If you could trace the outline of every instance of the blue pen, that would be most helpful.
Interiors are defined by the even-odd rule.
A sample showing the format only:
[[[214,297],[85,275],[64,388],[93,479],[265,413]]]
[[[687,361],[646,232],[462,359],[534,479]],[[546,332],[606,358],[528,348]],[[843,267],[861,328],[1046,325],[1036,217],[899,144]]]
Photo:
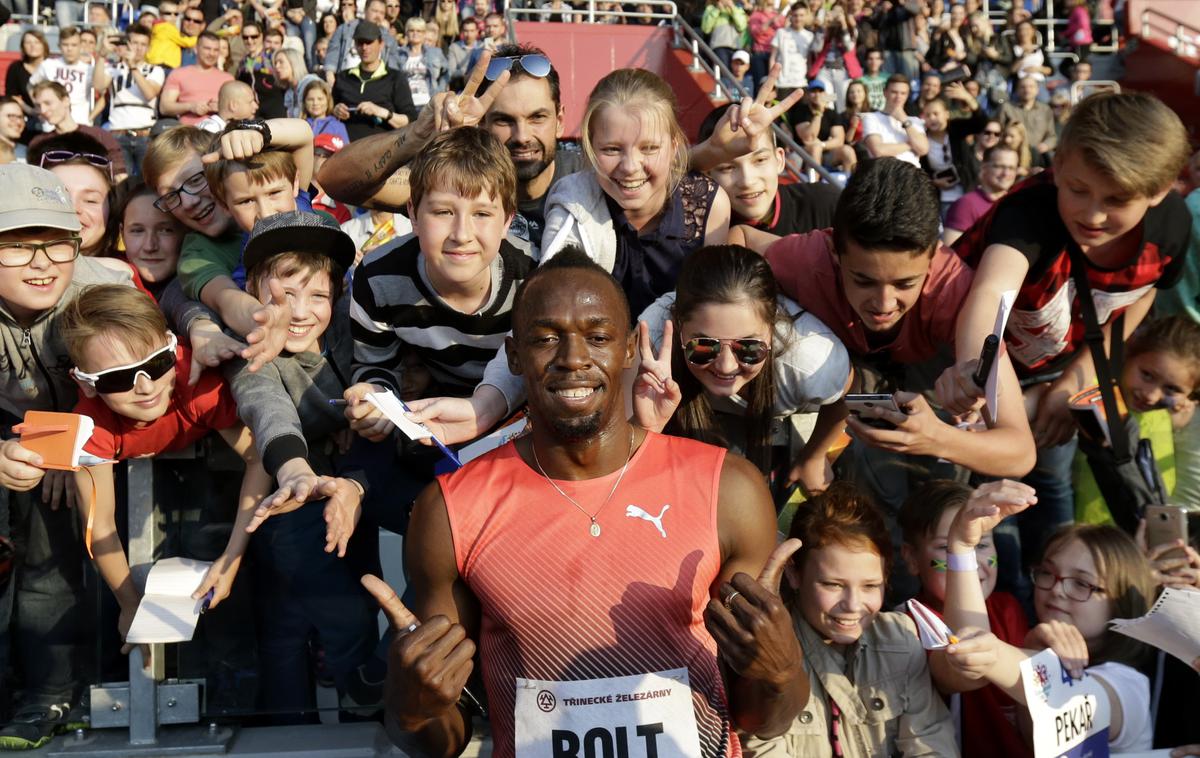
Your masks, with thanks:
[[[209,605],[215,596],[215,588],[211,588],[203,597],[201,600],[201,608],[200,612],[203,613],[209,609]]]
[[[454,451],[452,450],[431,433],[430,438],[443,454],[453,463],[456,468],[461,468],[463,465]],[[397,398],[401,406],[406,413],[412,413],[411,409],[401,400]],[[422,428],[427,428],[422,424]]]

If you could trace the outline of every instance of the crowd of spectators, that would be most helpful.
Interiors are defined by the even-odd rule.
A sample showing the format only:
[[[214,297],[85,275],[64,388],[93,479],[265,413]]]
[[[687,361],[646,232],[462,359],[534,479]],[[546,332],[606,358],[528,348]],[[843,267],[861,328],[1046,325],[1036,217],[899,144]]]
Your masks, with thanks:
[[[212,562],[192,597],[207,605],[195,638],[168,661],[170,675],[203,679],[209,716],[262,712],[271,724],[315,722],[318,684],[334,690],[341,719],[384,719],[392,740],[415,753],[456,754],[488,710],[497,756],[552,739],[524,680],[555,687],[644,675],[662,679],[663,734],[688,755],[1030,755],[1019,661],[1050,647],[1070,676],[1104,683],[1113,753],[1200,742],[1195,720],[1182,717],[1199,668],[1114,635],[1107,621],[1144,614],[1162,587],[1200,591],[1200,557],[1193,540],[1156,541],[1104,470],[1103,443],[1076,426],[1070,404],[1112,370],[1152,482],[1187,514],[1200,512],[1200,290],[1194,222],[1200,215],[1200,167],[1179,117],[1150,94],[1089,92],[1092,7],[1071,5],[1071,65],[1057,72],[1021,6],[996,30],[976,1],[708,2],[697,25],[746,97],[717,105],[690,142],[668,82],[644,69],[615,69],[588,94],[578,146],[564,141],[563,79],[545,51],[510,42],[504,16],[486,0],[255,0],[244,6],[161,0],[119,31],[103,13],[61,0],[57,55],[39,30],[24,31],[0,110],[0,696],[0,751],[36,748],[84,722],[88,682],[120,680],[142,591],[127,557],[125,460],[152,457],[162,553]],[[83,413],[95,421],[82,470],[56,470],[25,444],[30,410]],[[526,433],[467,464],[402,434],[375,401],[389,391],[406,401],[410,417],[457,451],[524,417]],[[952,645],[927,653],[909,616],[888,610],[916,597],[957,633]],[[787,182],[775,122],[840,182]],[[380,529],[405,535],[407,589],[401,600],[381,582]],[[1011,313],[989,382],[976,378],[1003,297]],[[583,23],[585,9],[566,0],[546,0],[534,21]],[[615,14],[648,7],[597,3],[596,23],[658,23]]]

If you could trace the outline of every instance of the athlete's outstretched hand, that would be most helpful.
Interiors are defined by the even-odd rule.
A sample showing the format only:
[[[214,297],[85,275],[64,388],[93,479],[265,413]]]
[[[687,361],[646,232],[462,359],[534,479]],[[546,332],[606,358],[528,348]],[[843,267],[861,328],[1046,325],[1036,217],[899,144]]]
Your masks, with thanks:
[[[801,540],[793,538],[785,541],[774,549],[757,579],[740,572],[719,587],[718,599],[710,600],[705,613],[705,624],[717,643],[719,654],[732,671],[747,679],[766,683],[780,691],[803,673],[803,657],[790,615],[779,594],[780,584],[784,568],[791,557],[801,546]]]
[[[389,649],[387,678],[385,685],[385,708],[400,729],[411,733],[455,708],[472,670],[475,645],[467,636],[465,628],[443,616],[436,616],[421,622],[402,602],[392,589],[378,577],[368,574],[361,581],[383,610],[396,634]]]

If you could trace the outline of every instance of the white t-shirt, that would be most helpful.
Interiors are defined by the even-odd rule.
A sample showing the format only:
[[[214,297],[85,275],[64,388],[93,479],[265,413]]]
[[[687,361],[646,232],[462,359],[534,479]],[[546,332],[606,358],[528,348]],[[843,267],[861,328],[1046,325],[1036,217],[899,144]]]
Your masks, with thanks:
[[[152,127],[156,121],[157,96],[149,98],[142,92],[133,77],[128,66],[123,63],[115,65],[106,65],[106,71],[111,80],[109,91],[114,93],[111,100],[109,112],[109,129],[116,130],[143,129]],[[145,78],[160,85],[164,83],[166,75],[164,69],[160,66],[142,62],[138,67]]]
[[[770,45],[776,50],[776,60],[781,66],[781,71],[776,85],[783,88],[793,88],[806,87],[808,83],[807,76],[809,54],[814,44],[815,34],[807,29],[795,30],[789,26],[777,30]]]
[[[60,58],[51,58],[44,60],[30,78],[30,86],[45,80],[61,83],[67,91],[71,105],[71,115],[76,123],[82,125],[92,125],[90,114],[93,104],[92,89],[92,65],[81,60],[71,65]]]
[[[1120,703],[1123,716],[1122,730],[1109,744],[1109,751],[1114,754],[1126,752],[1142,752],[1151,750],[1153,739],[1153,724],[1150,713],[1150,692],[1149,679],[1137,670],[1124,664],[1113,662],[1107,662],[1086,669],[1088,673],[1101,679],[1113,689]]]
[[[862,115],[861,120],[863,128],[863,142],[872,134],[880,136],[883,144],[906,144],[908,140],[907,134],[901,123],[889,115],[877,111],[868,113]],[[917,155],[910,149],[894,157],[920,167],[920,161]],[[910,121],[920,132],[924,134],[924,123],[922,119],[911,116]]]
[[[218,114],[213,113],[207,116],[194,125],[203,131],[216,134],[223,132],[227,124],[226,120]]]
[[[404,71],[407,78],[414,106],[421,107],[428,103],[432,95],[430,91],[428,79],[428,69],[422,55],[414,55],[410,53],[404,64]]]

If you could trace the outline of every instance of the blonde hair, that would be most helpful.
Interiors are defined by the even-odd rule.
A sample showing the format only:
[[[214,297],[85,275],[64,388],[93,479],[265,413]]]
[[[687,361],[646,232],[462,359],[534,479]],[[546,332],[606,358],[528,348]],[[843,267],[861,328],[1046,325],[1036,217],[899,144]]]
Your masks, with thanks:
[[[477,127],[464,127],[444,132],[435,137],[410,166],[409,186],[411,207],[418,209],[425,194],[435,189],[452,192],[462,197],[473,198],[484,192],[499,200],[506,214],[511,216],[516,210],[516,171],[509,152],[499,140],[488,131]]]
[[[460,31],[460,27],[456,3],[452,2],[449,8],[443,11],[442,5],[439,1],[435,9],[434,20],[439,24],[440,34],[443,39],[448,38],[458,38]]]
[[[594,170],[598,164],[592,140],[593,121],[602,109],[612,107],[647,115],[654,124],[664,126],[671,140],[673,153],[671,162],[668,194],[673,193],[687,172],[689,163],[689,142],[676,116],[677,102],[674,92],[664,80],[655,74],[639,69],[619,69],[607,75],[599,81],[589,96],[581,127],[581,140],[583,152]]]
[[[250,184],[259,186],[278,179],[285,179],[290,183],[294,183],[296,178],[296,166],[291,153],[283,150],[268,150],[245,160],[230,160],[222,159],[204,167],[204,173],[212,196],[224,206],[226,202],[224,181],[237,170],[245,170]]]
[[[1190,152],[1187,131],[1178,115],[1155,96],[1142,93],[1099,92],[1088,96],[1076,105],[1062,131],[1056,156],[1056,165],[1070,152],[1076,151],[1090,167],[1104,174],[1124,192],[1149,197],[1157,195],[1170,187],[1185,164]]]
[[[306,77],[309,73],[302,54],[291,48],[282,48],[274,54],[272,61],[272,66],[278,57],[283,56],[287,58],[292,70],[293,87]]]
[[[415,16],[408,19],[404,26],[405,32],[412,31],[424,31],[426,24],[422,18]]]
[[[1003,127],[1004,131],[1012,130],[1018,133],[1020,138],[1020,142],[1018,146],[1009,148],[1016,152],[1018,156],[1019,168],[1022,176],[1026,175],[1031,167],[1032,163],[1032,155],[1029,144],[1028,136],[1024,124],[1018,121],[1011,121]],[[999,144],[1003,144],[1003,138]]]
[[[159,182],[168,169],[187,161],[192,153],[204,155],[216,139],[214,135],[192,126],[180,126],[166,130],[149,142],[142,164],[142,173],[145,183],[152,188],[157,188]]]
[[[165,317],[151,297],[138,289],[122,285],[108,284],[86,287],[66,306],[59,318],[59,329],[73,365],[87,370],[92,367],[82,365],[87,344],[92,339],[103,336],[123,342],[132,350],[148,352],[161,346],[168,329]]]

